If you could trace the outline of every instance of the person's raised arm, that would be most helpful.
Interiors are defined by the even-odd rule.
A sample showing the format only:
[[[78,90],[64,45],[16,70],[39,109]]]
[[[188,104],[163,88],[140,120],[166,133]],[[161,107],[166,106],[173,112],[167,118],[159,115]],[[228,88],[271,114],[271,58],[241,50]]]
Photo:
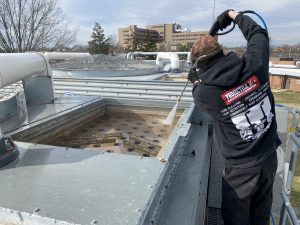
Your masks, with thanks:
[[[260,26],[253,20],[249,17],[232,10],[228,12],[229,17],[238,25],[242,33],[247,41],[247,50],[243,57],[245,61],[245,70],[250,73],[258,73],[258,71],[263,70],[267,73],[269,61],[269,41],[268,34],[265,29]]]

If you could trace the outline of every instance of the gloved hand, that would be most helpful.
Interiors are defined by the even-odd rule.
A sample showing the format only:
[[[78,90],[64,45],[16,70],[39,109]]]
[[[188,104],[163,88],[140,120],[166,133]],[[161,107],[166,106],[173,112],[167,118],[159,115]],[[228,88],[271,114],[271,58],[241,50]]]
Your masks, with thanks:
[[[196,68],[192,67],[189,72],[188,75],[188,77],[187,77],[189,81],[193,83],[193,85],[196,81],[200,81],[199,80],[197,73]]]
[[[219,28],[221,31],[227,27],[231,24],[232,20],[229,16],[228,12],[232,10],[233,9],[229,9],[225,11],[217,17],[217,19],[219,23]]]

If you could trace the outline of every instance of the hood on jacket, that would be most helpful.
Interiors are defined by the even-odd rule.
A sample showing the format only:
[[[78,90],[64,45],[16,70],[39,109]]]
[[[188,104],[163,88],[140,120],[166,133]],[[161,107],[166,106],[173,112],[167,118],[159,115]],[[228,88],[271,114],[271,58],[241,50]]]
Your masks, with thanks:
[[[217,59],[211,64],[205,67],[201,68],[198,72],[198,76],[201,80],[203,85],[209,85],[223,87],[233,86],[236,85],[240,78],[239,76],[240,76],[243,66],[242,59],[238,57],[235,53],[231,52]]]

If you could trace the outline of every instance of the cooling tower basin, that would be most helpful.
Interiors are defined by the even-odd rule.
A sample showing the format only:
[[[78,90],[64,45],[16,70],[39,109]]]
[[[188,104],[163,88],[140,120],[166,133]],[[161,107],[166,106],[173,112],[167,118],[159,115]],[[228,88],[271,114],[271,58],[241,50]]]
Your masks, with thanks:
[[[134,155],[138,155],[146,157],[155,157],[166,143],[176,124],[183,110],[178,110],[176,117],[171,125],[165,123],[167,111],[156,111],[150,108],[147,110],[134,107],[125,107],[107,106],[92,119],[74,126],[75,128],[60,135],[49,136],[44,140],[38,142],[41,144],[60,146],[92,150],[101,152],[127,154]]]
[[[163,224],[174,224],[174,218],[180,225],[185,217],[197,219],[192,216],[199,207],[205,211],[206,194],[208,179],[208,173],[210,153],[210,124],[200,114],[194,115],[195,109],[192,103],[183,103],[179,106],[172,125],[168,125],[163,122],[176,102],[168,101],[128,99],[103,99],[99,97],[56,96],[55,104],[29,106],[28,112],[28,123],[7,132],[15,140],[20,152],[20,158],[0,169],[0,188],[3,194],[0,195],[0,223],[9,224],[104,224],[108,225]],[[182,206],[175,202],[180,202],[186,206],[178,215],[172,212]],[[190,173],[190,169],[200,171],[197,173]],[[184,218],[181,213],[185,214]]]

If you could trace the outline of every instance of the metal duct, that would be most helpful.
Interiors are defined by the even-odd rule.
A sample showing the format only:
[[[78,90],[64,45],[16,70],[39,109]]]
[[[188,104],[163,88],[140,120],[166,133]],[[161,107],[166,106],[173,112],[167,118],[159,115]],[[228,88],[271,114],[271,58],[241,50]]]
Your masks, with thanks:
[[[163,52],[161,52],[157,54],[156,63],[157,65],[162,66],[162,61],[165,59],[167,59],[171,61],[171,69],[173,70],[180,69],[180,61],[177,53]]]
[[[143,55],[156,55],[160,52],[131,52],[127,53],[127,54],[126,58],[129,59],[134,59],[134,56]]]
[[[161,53],[167,53],[171,54],[172,53],[176,53],[178,55],[187,55],[187,62],[191,63],[191,52],[129,52],[128,54],[127,52],[127,57],[125,58],[130,59],[134,59],[134,56],[143,55],[157,55]]]
[[[45,76],[51,76],[52,72],[50,67],[46,59],[42,54],[38,53],[4,53],[0,55],[0,88],[1,88],[34,75]]]

